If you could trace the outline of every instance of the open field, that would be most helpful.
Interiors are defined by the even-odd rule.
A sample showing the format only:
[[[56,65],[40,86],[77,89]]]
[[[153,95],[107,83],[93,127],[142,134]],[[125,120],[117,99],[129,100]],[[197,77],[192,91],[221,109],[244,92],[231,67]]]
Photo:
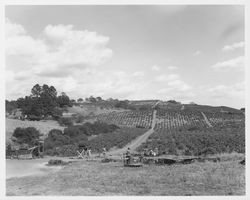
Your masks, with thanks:
[[[121,162],[101,163],[100,160],[92,161],[81,160],[81,161],[72,163],[66,166],[59,171],[50,173],[43,176],[31,176],[7,179],[6,184],[7,188],[5,193],[9,196],[22,195],[74,195],[141,195],[169,195],[173,196],[178,195],[245,195],[245,166],[239,164],[239,161],[245,156],[241,154],[228,154],[219,162],[206,162],[202,163],[198,162],[186,165],[173,165],[169,166],[165,165],[158,166],[154,165],[145,165],[140,168],[127,168],[123,166]]]
[[[6,140],[7,140],[11,137],[14,130],[18,127],[25,128],[30,127],[34,127],[39,130],[42,134],[46,135],[52,129],[58,129],[63,130],[65,127],[60,126],[57,122],[52,120],[40,121],[26,121],[28,120],[23,121],[15,119],[12,119],[6,118]]]

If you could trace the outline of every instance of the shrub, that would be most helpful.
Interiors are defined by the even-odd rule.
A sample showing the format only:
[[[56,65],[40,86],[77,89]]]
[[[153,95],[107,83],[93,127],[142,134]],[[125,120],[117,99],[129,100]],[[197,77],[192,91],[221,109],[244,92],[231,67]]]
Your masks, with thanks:
[[[189,131],[194,131],[199,130],[201,129],[197,126],[192,126],[187,129]]]
[[[27,118],[32,121],[39,121],[43,118],[40,116],[32,115],[28,115],[28,117]]]
[[[53,116],[54,119],[58,121],[61,117],[63,112],[64,111],[60,108],[55,108],[52,116]]]
[[[207,147],[203,149],[198,152],[198,155],[204,155],[215,154],[216,153],[216,149],[212,147]]]
[[[15,129],[13,134],[12,136],[16,138],[16,142],[20,144],[29,144],[27,145],[31,146],[36,144],[38,139],[39,139],[40,132],[37,129],[33,127],[23,128],[18,127],[18,128]]]
[[[49,149],[53,149],[54,147],[61,146],[67,144],[71,143],[70,142],[70,138],[62,133],[62,131],[57,129],[52,129],[49,133],[47,138],[45,140],[44,144],[44,148],[48,150]]]
[[[76,115],[75,118],[75,123],[82,123],[85,119],[86,118],[82,115]]]
[[[71,117],[61,117],[58,119],[58,123],[62,126],[72,126],[73,124],[73,118]]]
[[[118,129],[113,132],[108,133],[104,134],[100,134],[96,137],[89,141],[87,141],[86,146],[90,146],[94,153],[95,152],[100,152],[104,146],[107,150],[108,150],[113,147],[121,148],[133,140],[137,137],[145,133],[146,129],[130,128],[120,128],[122,129]]]
[[[75,143],[79,143],[83,141],[86,141],[88,139],[86,134],[85,130],[81,129],[81,126],[70,126],[72,127],[65,128],[64,131],[64,135],[69,137],[68,138],[70,139],[70,143],[74,144]]]

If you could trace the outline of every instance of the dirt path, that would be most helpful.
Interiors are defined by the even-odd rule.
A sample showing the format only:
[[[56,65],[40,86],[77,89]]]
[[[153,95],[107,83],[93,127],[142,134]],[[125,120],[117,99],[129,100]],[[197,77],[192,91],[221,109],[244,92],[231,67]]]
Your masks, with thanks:
[[[146,141],[150,135],[154,132],[154,128],[156,123],[156,115],[157,111],[155,109],[153,112],[153,117],[152,122],[151,129],[146,132],[142,135],[138,137],[134,140],[125,146],[123,148],[119,149],[112,150],[108,152],[108,155],[120,155],[125,152],[128,147],[130,148],[132,152],[135,152],[137,147],[139,147],[142,143],[146,142]]]
[[[213,127],[206,116],[202,111],[201,113],[203,116],[206,123],[209,127]]]

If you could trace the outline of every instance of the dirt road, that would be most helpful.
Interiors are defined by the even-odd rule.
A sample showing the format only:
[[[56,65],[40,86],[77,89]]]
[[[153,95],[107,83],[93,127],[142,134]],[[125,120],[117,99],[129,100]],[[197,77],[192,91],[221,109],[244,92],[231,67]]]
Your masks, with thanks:
[[[153,113],[153,117],[152,122],[151,129],[150,129],[142,135],[138,137],[134,140],[122,148],[120,149],[115,149],[108,152],[108,155],[120,155],[125,152],[128,147],[130,148],[132,152],[135,152],[137,147],[139,147],[143,142],[147,142],[146,141],[150,135],[154,132],[154,128],[156,123],[156,112],[158,111],[154,110]]]

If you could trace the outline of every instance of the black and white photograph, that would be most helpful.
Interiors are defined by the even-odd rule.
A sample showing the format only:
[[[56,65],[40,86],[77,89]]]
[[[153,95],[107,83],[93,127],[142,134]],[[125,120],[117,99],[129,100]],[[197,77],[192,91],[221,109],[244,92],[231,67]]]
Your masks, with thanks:
[[[168,198],[174,196],[193,196],[246,197],[246,148],[245,109],[246,105],[245,30],[245,4],[153,4],[134,3],[120,4],[61,4],[59,0],[57,4],[4,4],[4,63],[2,67],[4,75],[3,114],[3,132],[2,136],[4,153],[1,158],[4,163],[5,198],[19,197],[84,196],[158,196]]]

